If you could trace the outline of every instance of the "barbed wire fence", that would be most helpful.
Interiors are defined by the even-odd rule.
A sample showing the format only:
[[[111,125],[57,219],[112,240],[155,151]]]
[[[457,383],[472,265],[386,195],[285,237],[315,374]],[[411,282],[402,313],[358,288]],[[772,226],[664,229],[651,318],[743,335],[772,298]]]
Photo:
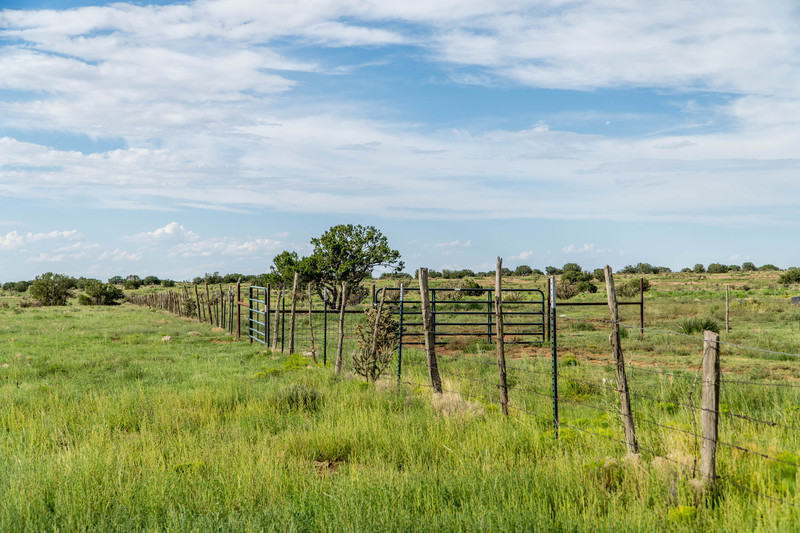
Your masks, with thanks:
[[[719,391],[719,407],[710,408],[703,403],[703,358],[693,358],[681,368],[628,363],[628,393],[631,400],[631,420],[638,428],[636,447],[642,453],[674,465],[688,476],[706,483],[727,485],[782,505],[799,506],[790,484],[800,466],[800,456],[793,451],[800,449],[800,383],[727,378],[724,372],[716,378]],[[597,345],[591,357],[575,356],[567,346],[556,351],[559,366],[552,365],[547,354],[521,352],[505,363],[509,416],[524,424],[529,419],[556,438],[565,430],[630,449],[632,443],[622,431],[619,399],[620,385],[615,374],[617,363]],[[457,354],[445,354],[438,359],[442,393],[499,413],[502,399],[497,360],[492,357],[498,337],[496,331],[491,341],[470,343]],[[142,296],[136,303],[198,319],[248,336],[253,323],[245,319],[238,325],[236,318],[240,304],[252,305],[234,286],[225,289],[193,291],[188,288]],[[319,363],[333,366],[339,334],[339,313],[317,297],[298,293],[293,345],[296,351],[315,357]],[[561,315],[556,318],[572,326],[552,336],[562,341],[617,326],[638,335],[665,336],[696,346],[707,341],[704,337],[664,328],[652,328],[594,317],[569,317]],[[283,350],[289,342],[288,289],[269,289],[261,310],[269,309],[264,325],[266,347]],[[428,378],[428,362],[422,350],[405,348],[401,365],[397,365],[397,383],[417,391],[436,390]],[[356,325],[365,324],[364,311],[373,305],[374,295],[371,302],[356,302],[345,308],[342,332],[345,367],[357,345]],[[722,340],[715,343],[724,350],[751,357],[790,359],[800,358],[798,353]],[[720,451],[719,469],[709,476],[699,467],[703,445],[712,445]],[[720,428],[718,436],[710,437],[703,429],[703,415],[712,416]],[[759,477],[751,474],[766,464],[766,475]],[[194,308],[188,303],[195,291]],[[392,367],[384,375],[395,373]]]

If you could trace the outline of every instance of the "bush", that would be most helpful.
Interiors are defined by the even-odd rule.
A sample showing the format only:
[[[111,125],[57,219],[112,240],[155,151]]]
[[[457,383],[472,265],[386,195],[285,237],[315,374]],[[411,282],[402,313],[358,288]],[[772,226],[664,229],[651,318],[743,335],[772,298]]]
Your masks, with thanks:
[[[703,318],[688,318],[684,319],[680,322],[678,327],[680,332],[689,335],[706,331],[712,331],[716,333],[720,333],[720,324],[712,318],[705,317]]]
[[[593,277],[598,281],[602,283],[606,282],[605,281],[605,276],[604,269],[600,268],[598,268],[593,271]]]
[[[632,297],[638,295],[640,292],[640,279],[632,279],[624,283],[619,284],[616,288],[617,295],[620,297]],[[643,279],[642,283],[644,291],[648,291],[650,287],[649,279]]]
[[[589,281],[580,281],[577,285],[577,290],[581,293],[587,292],[590,293],[596,293],[598,290],[597,286]]]
[[[708,265],[707,270],[708,273],[713,274],[727,273],[729,268],[725,265],[718,263],[712,263]]]
[[[572,283],[565,279],[562,279],[556,282],[556,296],[558,299],[567,300],[579,294],[578,284]]]
[[[68,299],[73,295],[72,290],[76,285],[76,279],[69,276],[47,272],[47,273],[37,276],[29,290],[32,297],[41,305],[45,306],[66,305]]]
[[[519,276],[526,276],[531,275],[533,274],[533,270],[530,266],[526,265],[519,265],[514,271],[514,275]]]
[[[779,283],[786,285],[795,284],[800,283],[800,269],[796,268],[791,268],[780,275],[779,279]]]
[[[79,303],[82,305],[118,305],[119,301],[123,299],[124,295],[122,290],[112,284],[104,284],[100,281],[95,279],[84,280],[84,288],[85,294],[79,295]]]
[[[175,286],[175,281],[174,281],[170,279],[166,279],[161,281],[161,284],[163,287],[170,288]]]

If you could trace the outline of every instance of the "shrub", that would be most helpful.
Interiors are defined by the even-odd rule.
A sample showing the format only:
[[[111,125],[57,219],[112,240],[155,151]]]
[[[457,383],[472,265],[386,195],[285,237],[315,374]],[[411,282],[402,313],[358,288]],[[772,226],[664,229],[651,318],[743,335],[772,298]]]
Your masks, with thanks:
[[[605,281],[605,276],[604,269],[600,268],[598,268],[593,271],[593,275],[596,280],[602,283],[606,282]]]
[[[164,287],[170,288],[175,286],[175,281],[168,279],[166,279],[161,281],[161,285]]]
[[[616,288],[617,295],[621,297],[632,297],[638,295],[640,291],[640,279],[632,279],[624,283],[619,284]],[[644,291],[648,291],[650,287],[649,280],[643,279],[641,283],[643,286]]]
[[[565,279],[562,279],[556,282],[556,296],[558,299],[567,300],[579,294],[578,284],[572,283]]]
[[[780,283],[785,285],[794,284],[800,283],[800,269],[796,268],[791,268],[780,275],[779,280]]]
[[[514,275],[519,276],[527,276],[533,274],[533,270],[530,266],[526,265],[519,265],[514,271]]]
[[[69,276],[47,272],[47,273],[37,276],[29,290],[32,297],[41,305],[47,306],[66,305],[68,298],[72,296],[72,289],[75,289],[76,279]]]
[[[720,333],[720,325],[716,320],[706,317],[701,318],[685,318],[678,324],[679,331],[687,335],[699,333],[706,331],[712,331],[716,333]]]
[[[83,283],[85,294],[79,295],[79,303],[82,305],[119,305],[119,300],[123,299],[124,295],[123,291],[117,287],[111,284],[104,284],[100,281],[95,279],[88,279]]]
[[[712,274],[727,273],[729,268],[725,265],[718,263],[710,263],[707,268],[707,272]]]
[[[589,281],[580,281],[577,285],[577,290],[581,293],[587,292],[590,293],[596,293],[598,290],[597,286]]]

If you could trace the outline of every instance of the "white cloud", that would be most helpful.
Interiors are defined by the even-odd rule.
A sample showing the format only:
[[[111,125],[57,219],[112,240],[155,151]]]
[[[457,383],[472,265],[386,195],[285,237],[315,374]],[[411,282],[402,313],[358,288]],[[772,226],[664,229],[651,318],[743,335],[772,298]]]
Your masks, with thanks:
[[[533,257],[534,255],[534,251],[523,251],[519,253],[520,254],[510,256],[509,259],[513,261],[514,260],[523,260],[521,261],[527,260]]]
[[[164,241],[194,241],[199,239],[199,235],[187,229],[176,222],[171,222],[165,226],[157,229],[151,232],[146,232],[140,233],[127,237],[127,240],[143,242]]]
[[[592,243],[590,244],[585,244],[579,248],[572,244],[562,249],[562,252],[566,254],[600,255],[610,253],[611,251],[610,249],[598,248]]]
[[[265,238],[257,238],[246,240],[231,238],[209,238],[177,245],[170,250],[170,254],[183,257],[206,257],[215,256],[219,257],[232,256],[247,256],[272,255],[281,250],[284,244],[279,241]]]
[[[5,236],[0,236],[0,249],[12,250],[21,248],[30,243],[38,243],[44,241],[63,240],[68,241],[76,239],[82,235],[76,230],[60,231],[56,230],[44,233],[20,233],[15,230],[7,233]]]
[[[434,244],[434,247],[441,248],[469,248],[473,246],[472,241],[468,240],[463,242],[459,240],[452,241],[446,242],[441,242]]]
[[[142,258],[142,254],[138,252],[131,252],[117,248],[112,251],[105,251],[96,259],[99,261],[110,261],[114,262],[131,261],[140,261]]]

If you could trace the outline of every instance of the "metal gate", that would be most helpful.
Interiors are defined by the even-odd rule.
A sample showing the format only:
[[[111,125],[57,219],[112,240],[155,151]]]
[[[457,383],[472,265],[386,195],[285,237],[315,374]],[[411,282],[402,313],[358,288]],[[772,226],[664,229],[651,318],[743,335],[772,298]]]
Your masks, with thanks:
[[[433,322],[434,338],[437,344],[447,344],[446,337],[472,337],[483,338],[491,343],[496,332],[496,323],[494,309],[494,288],[430,288],[429,292]],[[505,343],[522,344],[544,343],[545,338],[545,294],[539,289],[502,289]],[[422,345],[424,338],[419,288],[405,288],[402,284],[399,288],[387,288],[384,303],[398,318],[400,325],[400,343],[407,345]],[[408,293],[416,294],[416,300],[407,299]],[[377,305],[378,293],[373,296],[373,304]]]
[[[269,292],[266,287],[250,286],[248,296],[248,333],[250,340],[266,345],[269,343],[268,311],[269,305]]]

